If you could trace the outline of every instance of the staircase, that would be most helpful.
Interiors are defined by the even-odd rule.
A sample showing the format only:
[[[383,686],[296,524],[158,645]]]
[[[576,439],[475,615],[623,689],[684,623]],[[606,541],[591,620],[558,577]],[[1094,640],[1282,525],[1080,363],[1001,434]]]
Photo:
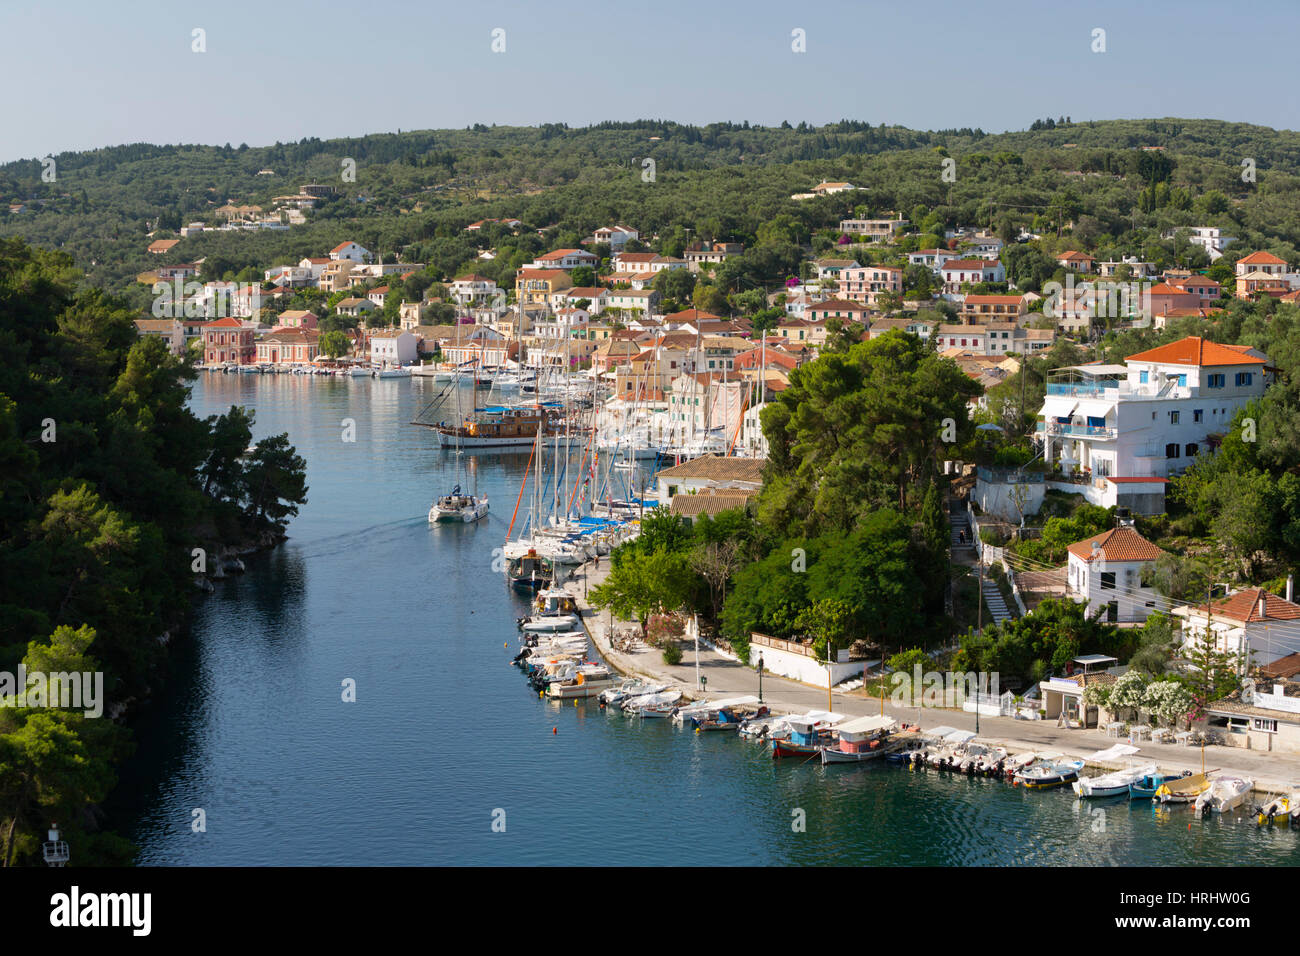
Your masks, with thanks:
[[[991,623],[1000,625],[1004,621],[1010,619],[1012,615],[999,588],[995,582],[985,580],[982,591],[984,600],[992,619]]]
[[[968,517],[965,512],[954,512],[949,514],[951,531],[951,546],[954,551],[961,549],[971,550],[974,546]],[[965,543],[960,542],[960,532],[965,532]]]

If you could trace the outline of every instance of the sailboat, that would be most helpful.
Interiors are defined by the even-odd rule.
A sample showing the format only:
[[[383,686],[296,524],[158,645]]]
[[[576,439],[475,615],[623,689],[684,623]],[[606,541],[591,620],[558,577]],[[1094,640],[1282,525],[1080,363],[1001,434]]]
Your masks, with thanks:
[[[462,492],[461,484],[457,483],[451,492],[436,499],[429,511],[429,523],[471,523],[485,517],[490,509],[487,495],[479,496],[475,492],[467,495]],[[463,477],[464,470],[463,451],[461,447],[459,433],[457,433],[455,447],[457,476]],[[458,420],[460,415],[460,396],[459,381],[455,385]],[[477,468],[475,468],[474,481],[477,485]]]

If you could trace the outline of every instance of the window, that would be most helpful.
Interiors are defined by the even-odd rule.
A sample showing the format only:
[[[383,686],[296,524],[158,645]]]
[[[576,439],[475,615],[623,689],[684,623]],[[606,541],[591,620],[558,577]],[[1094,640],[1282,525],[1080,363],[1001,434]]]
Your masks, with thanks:
[[[1225,379],[1227,377],[1223,374],[1209,374],[1207,384],[1209,388],[1223,388],[1225,384]]]
[[[1242,373],[1237,373],[1235,382],[1237,386],[1250,386],[1253,381],[1253,373],[1247,372],[1240,372]]]
[[[1181,387],[1185,387],[1187,384],[1187,376],[1185,373],[1177,375],[1177,384]]]
[[[1139,373],[1139,384],[1148,384],[1149,380],[1149,372],[1144,370]]]
[[[1166,444],[1166,448],[1165,450],[1167,459],[1176,459],[1180,457],[1179,450],[1180,446],[1176,443]]]
[[[1115,572],[1102,572],[1100,576],[1100,588],[1104,590],[1115,590],[1116,576]]]
[[[1193,419],[1194,423],[1201,423],[1203,419],[1203,410],[1197,409],[1193,411]]]
[[[1277,733],[1277,720],[1254,717],[1251,726],[1253,730],[1271,733]]]
[[[1186,443],[1184,453],[1186,457],[1193,458],[1198,454],[1198,447],[1197,443]]]
[[[1169,420],[1171,425],[1179,424],[1180,412],[1176,410],[1169,412]]]

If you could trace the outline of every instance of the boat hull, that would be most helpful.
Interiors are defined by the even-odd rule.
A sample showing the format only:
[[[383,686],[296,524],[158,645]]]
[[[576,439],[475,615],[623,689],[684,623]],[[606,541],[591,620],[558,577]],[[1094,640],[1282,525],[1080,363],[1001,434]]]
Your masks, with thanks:
[[[883,755],[883,751],[879,750],[856,752],[847,752],[829,748],[821,751],[821,760],[823,764],[859,763],[879,758]]]
[[[808,745],[792,743],[786,740],[775,739],[771,741],[772,755],[774,759],[797,757],[808,759],[820,753],[824,748],[817,745]]]

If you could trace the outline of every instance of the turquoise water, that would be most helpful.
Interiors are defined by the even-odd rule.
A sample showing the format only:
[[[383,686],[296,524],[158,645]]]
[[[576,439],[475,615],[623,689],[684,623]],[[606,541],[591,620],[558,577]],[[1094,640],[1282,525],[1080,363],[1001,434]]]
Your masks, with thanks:
[[[1152,865],[1300,864],[1300,832],[1258,829],[1234,817],[1195,820],[1190,812],[1110,800],[1081,805],[1065,792],[1032,793],[994,781],[884,766],[834,767],[771,760],[763,748],[720,734],[695,735],[665,720],[639,724],[585,702],[566,706],[537,699],[508,661],[517,649],[514,620],[526,607],[491,570],[494,549],[502,544],[529,454],[480,454],[477,487],[491,496],[491,516],[477,525],[430,527],[425,516],[433,497],[458,481],[452,453],[438,449],[432,432],[407,424],[441,387],[428,382],[205,374],[195,386],[193,407],[206,416],[239,402],[257,410],[256,436],[285,431],[309,463],[310,499],[282,548],[247,560],[249,572],[223,582],[198,605],[191,639],[176,650],[172,680],[136,723],[138,748],[110,807],[114,825],[140,845],[143,865],[552,864]],[[357,702],[341,701],[341,681],[356,680]],[[356,420],[356,443],[341,441],[344,418]],[[206,812],[206,833],[190,829],[195,807]]]

